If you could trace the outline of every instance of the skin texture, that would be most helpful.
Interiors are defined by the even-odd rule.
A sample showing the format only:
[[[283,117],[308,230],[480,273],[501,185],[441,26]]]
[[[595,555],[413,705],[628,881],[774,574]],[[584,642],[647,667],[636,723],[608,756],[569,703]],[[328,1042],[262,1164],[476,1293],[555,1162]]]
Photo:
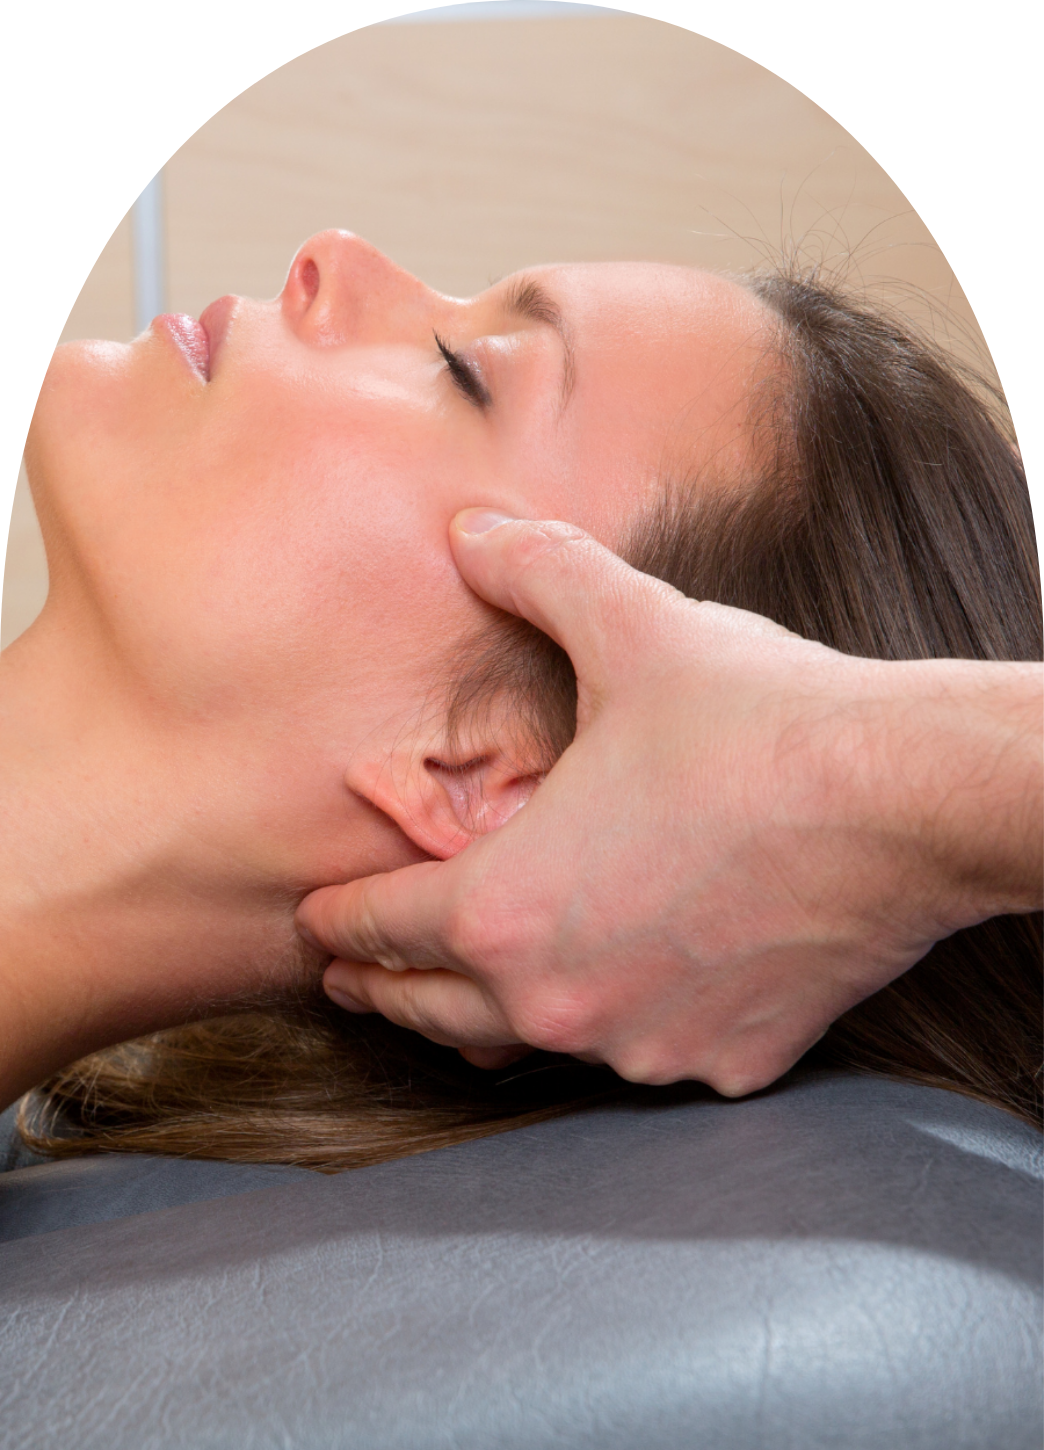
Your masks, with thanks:
[[[537,780],[492,737],[461,742],[482,764],[471,801],[459,799],[432,702],[451,648],[488,619],[488,608],[459,577],[447,538],[456,511],[476,502],[528,516],[568,515],[601,541],[613,542],[666,470],[700,468],[728,477],[742,470],[748,454],[747,398],[769,350],[763,307],[733,283],[686,269],[639,264],[541,268],[536,275],[561,312],[522,296],[512,279],[469,301],[438,295],[348,232],[315,236],[295,257],[282,295],[269,303],[225,298],[204,314],[211,339],[208,379],[169,325],[156,324],[131,344],[75,343],[59,349],[44,383],[26,457],[47,549],[52,588],[40,619],[0,659],[0,904],[6,927],[0,967],[0,1056],[5,1101],[84,1051],[279,992],[318,974],[323,959],[294,933],[293,909],[310,889],[455,853],[476,833],[504,822],[532,793]],[[463,358],[482,405],[456,386],[435,334]]]
[[[628,567],[575,526],[509,521],[481,510],[456,520],[453,549],[462,573],[483,597],[536,623],[570,652],[579,680],[578,735],[520,815],[446,863],[428,863],[313,894],[298,911],[299,926],[337,958],[324,974],[327,992],[351,1011],[378,1011],[490,1066],[511,1060],[525,1044],[607,1062],[626,1078],[653,1084],[695,1077],[732,1096],[764,1087],[792,1065],[841,1013],[909,968],[942,936],[996,914],[1040,909],[1042,893],[1042,673],[1041,666],[938,660],[895,664],[852,658],[798,638],[756,615],[687,598]]]

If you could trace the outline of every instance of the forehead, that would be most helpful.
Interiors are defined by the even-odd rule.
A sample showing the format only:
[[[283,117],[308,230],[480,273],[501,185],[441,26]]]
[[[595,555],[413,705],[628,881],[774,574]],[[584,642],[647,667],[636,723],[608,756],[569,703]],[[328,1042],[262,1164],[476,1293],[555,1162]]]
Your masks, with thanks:
[[[770,352],[774,320],[768,309],[743,286],[719,275],[686,267],[649,263],[600,263],[543,267],[528,275],[535,277],[562,310],[563,326],[575,354],[575,396],[570,408],[570,427],[582,433],[584,453],[605,472],[623,462],[630,470],[694,470],[715,453],[726,468],[742,463],[748,448],[751,392]]]
[[[564,330],[576,355],[579,383],[633,394],[646,414],[661,416],[680,406],[694,408],[704,422],[748,388],[754,370],[764,357],[773,328],[769,310],[745,287],[718,274],[680,266],[640,263],[579,264],[542,268],[533,274],[562,311]]]
[[[603,343],[615,337],[629,341],[639,338],[653,342],[692,336],[697,329],[706,342],[713,335],[724,341],[730,336],[760,330],[768,319],[765,307],[745,287],[719,274],[683,266],[643,262],[604,262],[540,267],[525,275],[538,278],[560,305],[577,331],[591,329]]]

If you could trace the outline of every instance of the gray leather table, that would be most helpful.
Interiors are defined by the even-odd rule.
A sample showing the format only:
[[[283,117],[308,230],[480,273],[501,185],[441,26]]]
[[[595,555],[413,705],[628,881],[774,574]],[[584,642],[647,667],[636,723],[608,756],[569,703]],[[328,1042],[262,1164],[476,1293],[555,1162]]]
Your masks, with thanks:
[[[342,1176],[117,1157],[20,1168],[0,1175],[0,1447],[11,1450],[559,1450],[1041,1450],[1041,1139],[1006,1115],[944,1092],[826,1073],[796,1079],[754,1100],[653,1109],[610,1108]]]

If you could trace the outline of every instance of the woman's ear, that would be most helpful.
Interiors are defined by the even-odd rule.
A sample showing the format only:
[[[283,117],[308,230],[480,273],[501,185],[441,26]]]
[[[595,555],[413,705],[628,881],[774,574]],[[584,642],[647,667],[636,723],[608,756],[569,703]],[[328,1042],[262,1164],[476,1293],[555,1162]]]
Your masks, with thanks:
[[[445,758],[406,747],[381,760],[356,760],[346,773],[347,786],[389,816],[410,839],[437,859],[448,859],[479,836],[498,828],[526,803],[543,777],[540,773],[526,771],[497,750],[467,757]]]

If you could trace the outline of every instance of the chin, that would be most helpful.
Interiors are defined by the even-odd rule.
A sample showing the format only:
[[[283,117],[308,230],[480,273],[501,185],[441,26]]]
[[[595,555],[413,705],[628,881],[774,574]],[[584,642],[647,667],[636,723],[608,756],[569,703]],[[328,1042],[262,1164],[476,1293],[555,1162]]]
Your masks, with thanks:
[[[138,391],[132,384],[131,347],[111,342],[79,341],[61,345],[56,351],[44,381],[24,449],[25,465],[48,555],[75,553],[94,536],[111,503],[113,491],[121,486],[120,458],[126,458],[128,437],[134,427],[133,412]]]
[[[135,346],[107,341],[88,340],[65,343],[57,347],[45,377],[28,435],[25,452],[26,469],[35,490],[75,488],[75,480],[85,467],[96,466],[116,444],[134,431],[141,415],[141,380]]]
[[[29,434],[29,440],[33,447],[46,445],[50,438],[78,428],[109,413],[120,394],[125,393],[128,381],[130,345],[104,341],[87,340],[64,343],[56,349],[44,379]]]

